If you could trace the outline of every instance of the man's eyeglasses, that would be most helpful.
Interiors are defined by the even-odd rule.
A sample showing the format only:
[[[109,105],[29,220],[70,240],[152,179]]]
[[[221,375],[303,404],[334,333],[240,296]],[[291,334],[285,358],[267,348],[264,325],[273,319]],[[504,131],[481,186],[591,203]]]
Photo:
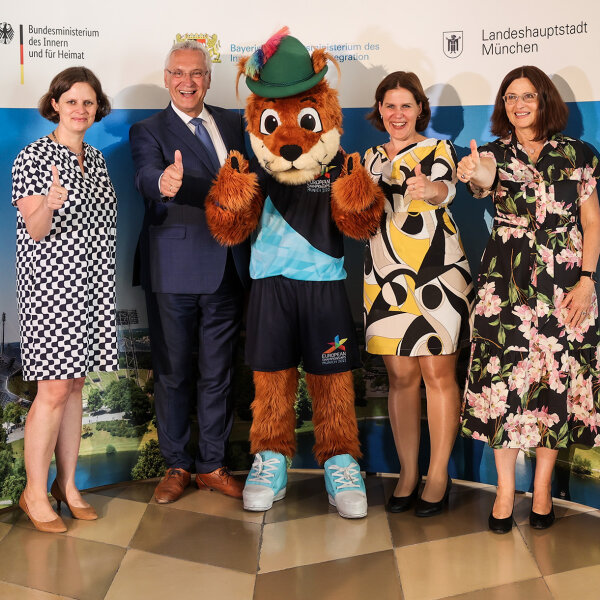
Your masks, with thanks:
[[[195,70],[191,72],[186,72],[179,70],[174,70],[164,69],[169,73],[173,79],[179,80],[183,79],[189,75],[191,79],[195,80],[199,80],[207,76],[211,72],[208,70]]]
[[[538,92],[530,92],[519,95],[515,94],[508,94],[502,97],[502,98],[507,105],[511,105],[515,104],[520,97],[525,103],[529,104],[535,102],[538,96]]]

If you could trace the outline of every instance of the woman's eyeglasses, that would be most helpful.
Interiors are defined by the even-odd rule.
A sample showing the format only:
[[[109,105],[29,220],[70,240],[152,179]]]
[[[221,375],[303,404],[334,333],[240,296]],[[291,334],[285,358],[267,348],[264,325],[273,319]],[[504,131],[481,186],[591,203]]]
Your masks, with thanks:
[[[538,96],[538,92],[530,92],[519,95],[515,94],[505,94],[502,98],[507,105],[513,105],[521,98],[525,103],[529,104],[535,102]]]

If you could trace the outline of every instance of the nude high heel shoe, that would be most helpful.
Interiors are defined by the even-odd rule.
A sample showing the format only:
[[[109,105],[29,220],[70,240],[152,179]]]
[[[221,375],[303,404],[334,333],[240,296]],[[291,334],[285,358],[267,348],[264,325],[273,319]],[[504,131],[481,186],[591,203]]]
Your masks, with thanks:
[[[60,510],[61,501],[65,503],[72,514],[73,518],[81,520],[96,520],[98,516],[94,508],[90,506],[88,507],[77,507],[69,505],[65,495],[60,488],[56,480],[53,481],[50,492],[57,503],[57,509]]]
[[[61,518],[57,514],[56,518],[51,521],[38,521],[34,519],[30,513],[23,493],[22,492],[18,503],[20,507],[24,512],[38,531],[52,533],[61,533],[67,531],[67,527]]]

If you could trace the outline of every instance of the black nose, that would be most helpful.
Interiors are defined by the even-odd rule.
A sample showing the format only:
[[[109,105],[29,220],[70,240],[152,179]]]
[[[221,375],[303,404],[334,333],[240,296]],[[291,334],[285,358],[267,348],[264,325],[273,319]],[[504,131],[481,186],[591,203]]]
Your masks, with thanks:
[[[295,161],[295,160],[301,156],[302,152],[302,148],[297,145],[285,145],[280,148],[280,155],[285,159],[291,162]]]

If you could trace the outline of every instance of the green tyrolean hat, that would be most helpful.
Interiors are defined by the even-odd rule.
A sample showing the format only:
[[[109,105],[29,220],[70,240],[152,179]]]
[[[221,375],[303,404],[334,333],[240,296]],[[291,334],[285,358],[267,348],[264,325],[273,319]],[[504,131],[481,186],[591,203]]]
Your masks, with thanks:
[[[282,32],[288,32],[286,28],[270,39],[249,58],[245,70],[247,87],[254,93],[265,98],[285,98],[309,90],[322,80],[328,69],[327,64],[320,72],[315,72],[310,54],[304,45],[297,39],[289,35],[281,36]]]

